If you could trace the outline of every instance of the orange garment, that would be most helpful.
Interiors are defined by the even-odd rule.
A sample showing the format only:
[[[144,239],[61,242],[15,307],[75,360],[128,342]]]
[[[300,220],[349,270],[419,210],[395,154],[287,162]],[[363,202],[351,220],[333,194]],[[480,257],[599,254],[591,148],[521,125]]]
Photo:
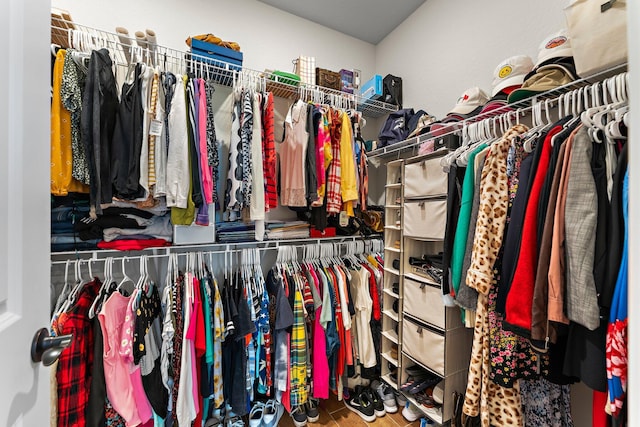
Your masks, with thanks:
[[[566,197],[569,179],[569,173],[571,158],[571,149],[577,128],[566,141],[565,156],[562,167],[562,173],[559,186],[552,237],[552,245],[548,276],[548,320],[566,324],[569,324],[569,320],[564,313],[564,295],[566,283],[565,278],[566,267],[565,262],[565,213]]]
[[[71,121],[70,112],[63,107],[60,93],[66,50],[60,49],[57,53],[53,73],[53,90],[51,108],[51,160],[50,164],[51,180],[50,190],[53,195],[60,196],[65,196],[70,192],[89,193],[89,187],[73,178],[72,177],[72,156],[71,133]]]

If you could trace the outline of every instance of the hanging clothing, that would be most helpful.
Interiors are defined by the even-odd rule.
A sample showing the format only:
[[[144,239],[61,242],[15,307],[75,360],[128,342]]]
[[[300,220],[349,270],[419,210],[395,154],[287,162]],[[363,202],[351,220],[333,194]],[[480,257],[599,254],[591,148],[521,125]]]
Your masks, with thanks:
[[[341,190],[342,162],[341,155],[341,142],[342,122],[339,111],[335,110],[330,110],[330,115],[329,120],[331,140],[331,153],[332,159],[329,168],[327,179],[327,214],[340,213],[342,205]]]
[[[63,105],[63,100],[61,92],[64,65],[67,61],[73,62],[69,54],[68,61],[64,59],[68,56],[64,49],[59,49],[57,53],[53,71],[53,94],[51,105],[51,193],[58,196],[65,196],[70,192],[87,192],[88,188],[72,176],[73,143],[72,142],[72,125],[71,114]]]
[[[168,144],[166,184],[166,201],[167,207],[187,208],[190,188],[189,155],[189,144],[187,124],[187,116],[184,79],[179,75],[175,76],[175,86],[171,85],[173,75],[168,75],[165,84],[176,89],[171,98],[170,107],[167,111]]]
[[[218,196],[217,187],[219,180],[219,143],[216,132],[214,115],[213,102],[215,90],[215,83],[211,80],[207,80],[205,83],[205,90],[207,102],[206,131],[207,157],[207,162],[211,172],[212,182],[212,202],[218,205]]]
[[[522,414],[519,387],[517,383],[511,389],[502,387],[490,381],[489,345],[488,301],[487,295],[493,284],[494,273],[493,269],[502,241],[507,214],[508,200],[507,174],[505,164],[508,151],[513,139],[528,130],[524,125],[516,125],[503,135],[502,139],[492,144],[482,173],[480,206],[473,249],[471,266],[467,274],[466,284],[479,292],[471,360],[463,410],[469,416],[481,416],[482,427],[489,427],[494,416],[501,414],[501,423],[510,423],[514,425],[522,425]]]
[[[76,62],[73,49],[68,49],[65,58],[62,75],[60,94],[64,108],[70,112],[71,116],[71,138],[72,160],[72,177],[83,184],[90,185],[90,176],[89,165],[86,152],[82,143],[81,132],[81,114],[82,108],[84,87],[87,75],[87,69],[81,61]]]
[[[87,380],[93,370],[93,346],[95,337],[88,313],[101,285],[97,279],[84,285],[77,295],[76,300],[71,309],[60,314],[56,321],[55,328],[59,335],[73,334],[74,338],[68,348],[59,355],[56,374],[58,399],[57,422],[58,426],[86,426],[85,412],[89,402],[90,390],[90,384]]]
[[[277,192],[277,181],[276,177],[277,171],[277,156],[275,146],[275,142],[274,129],[275,125],[274,120],[274,102],[272,92],[267,92],[263,98],[262,122],[263,138],[263,169],[265,184],[265,207],[267,211],[275,209],[278,205]]]
[[[129,363],[120,355],[121,344],[129,344],[121,342],[123,326],[128,316],[127,308],[131,297],[126,297],[119,292],[115,290],[103,305],[98,316],[103,334],[105,351],[103,359],[105,380],[108,398],[115,410],[124,418],[128,425],[135,425],[144,422],[138,410],[134,386],[129,368]]]
[[[143,127],[144,113],[142,101],[142,65],[137,63],[131,82],[126,82],[122,85],[120,101],[116,117],[116,121],[111,150],[111,181],[113,185],[114,192],[113,196],[122,200],[134,200],[144,196],[144,190],[140,184],[140,160],[143,142]]]
[[[284,137],[280,152],[280,178],[281,204],[285,206],[294,207],[307,207],[306,192],[305,162],[308,139],[308,134],[306,130],[307,114],[307,108],[305,103],[299,100],[289,108],[285,123]]]
[[[607,372],[609,395],[609,408],[614,418],[619,415],[625,403],[628,377],[628,334],[627,330],[628,324],[628,251],[628,204],[629,176],[628,171],[624,177],[622,192],[622,208],[625,226],[625,233],[620,270],[613,297],[606,342],[607,360]]]
[[[240,124],[242,112],[242,105],[237,94],[234,97],[234,101],[232,109],[231,127],[231,131],[228,160],[228,164],[227,183],[225,193],[225,210],[230,213],[229,220],[235,220],[244,205],[244,196],[242,192],[242,179],[244,175],[243,168],[244,167],[240,129]]]

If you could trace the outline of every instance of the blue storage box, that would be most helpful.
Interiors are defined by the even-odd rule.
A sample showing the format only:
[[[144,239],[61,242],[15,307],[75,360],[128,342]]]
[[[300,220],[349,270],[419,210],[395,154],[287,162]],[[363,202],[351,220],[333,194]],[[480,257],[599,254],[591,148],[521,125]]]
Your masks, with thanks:
[[[193,59],[195,59],[204,61],[221,68],[238,71],[242,69],[243,53],[229,48],[205,42],[192,38],[191,43],[191,53],[200,56]],[[206,57],[207,59],[201,58]]]
[[[380,100],[383,95],[383,79],[381,75],[374,75],[373,77],[363,84],[360,89],[360,96],[366,99]]]

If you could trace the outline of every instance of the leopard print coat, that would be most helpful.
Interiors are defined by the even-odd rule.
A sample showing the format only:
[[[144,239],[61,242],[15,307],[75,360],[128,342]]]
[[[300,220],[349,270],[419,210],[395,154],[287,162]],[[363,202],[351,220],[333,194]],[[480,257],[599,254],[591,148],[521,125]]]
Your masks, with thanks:
[[[501,387],[490,380],[490,359],[488,305],[488,292],[495,284],[493,268],[501,248],[507,216],[508,201],[507,165],[506,160],[512,140],[528,130],[525,125],[516,125],[507,131],[500,140],[492,144],[482,171],[480,190],[481,197],[472,252],[471,264],[466,277],[466,284],[479,292],[475,322],[473,345],[463,412],[470,416],[480,415],[482,427],[523,426],[523,418],[520,391],[517,382],[513,388]]]

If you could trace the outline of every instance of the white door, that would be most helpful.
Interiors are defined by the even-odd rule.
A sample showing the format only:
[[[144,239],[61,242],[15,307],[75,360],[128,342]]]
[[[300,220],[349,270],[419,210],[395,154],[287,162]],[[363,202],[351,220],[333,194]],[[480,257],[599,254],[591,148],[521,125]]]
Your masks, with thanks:
[[[49,424],[49,368],[32,363],[30,357],[31,340],[36,330],[47,325],[50,292],[49,239],[49,166],[50,46],[50,2],[38,0],[3,0],[0,4],[0,38],[2,45],[0,72],[0,399],[0,426],[45,426]]]

